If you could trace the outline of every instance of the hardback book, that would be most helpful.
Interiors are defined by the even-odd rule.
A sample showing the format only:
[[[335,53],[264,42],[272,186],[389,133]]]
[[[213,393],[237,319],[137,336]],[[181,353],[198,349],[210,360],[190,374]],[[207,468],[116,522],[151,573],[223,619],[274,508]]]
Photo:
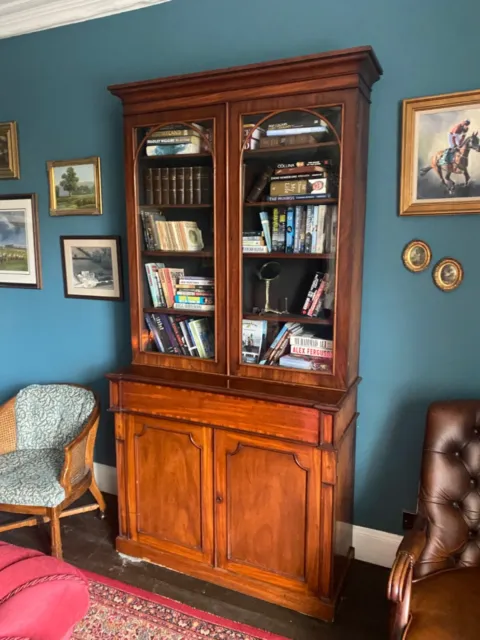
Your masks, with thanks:
[[[187,135],[167,137],[161,137],[155,138],[150,141],[147,141],[147,144],[162,145],[192,144],[201,144],[201,139],[199,135],[191,134],[193,135]]]
[[[309,167],[304,167],[300,173],[273,175],[270,180],[271,183],[282,182],[288,181],[287,182],[319,178],[320,179],[325,179],[328,177],[328,173],[325,171],[309,171]]]
[[[175,167],[169,167],[169,204],[173,205],[177,204],[176,197],[177,193],[176,180],[176,171],[177,171]]]
[[[159,338],[164,348],[164,353],[173,353],[174,349],[172,344],[170,340],[165,326],[160,316],[154,313],[150,315],[156,326]]]
[[[211,358],[215,355],[213,333],[209,321],[205,318],[190,320],[189,325],[196,340],[198,350],[201,358]]]
[[[184,167],[184,178],[185,200],[185,204],[194,204],[194,200],[193,177],[193,167]]]
[[[306,174],[328,172],[331,170],[331,165],[330,160],[316,160],[314,161],[298,161],[290,163],[279,163],[275,165],[274,174],[276,176],[294,176]]]
[[[247,364],[258,364],[260,360],[264,347],[267,330],[267,322],[264,320],[243,320],[242,325],[242,361]]]
[[[313,200],[320,200],[330,198],[330,193],[320,194],[314,194],[313,193],[309,194],[287,195],[281,196],[274,196],[266,195],[266,202],[283,202]]]
[[[250,245],[245,245],[245,243],[242,247],[243,254],[244,253],[269,253],[267,246],[263,245],[254,246]]]
[[[270,228],[269,215],[267,211],[261,211],[259,214],[265,240],[266,245],[269,253],[272,251],[272,242]]]
[[[279,208],[275,207],[272,214],[272,251],[277,252],[279,251]]]
[[[185,167],[176,167],[176,204],[182,205],[186,204],[185,199]]]
[[[313,134],[302,134],[284,135],[265,137],[261,138],[259,142],[259,148],[272,148],[284,146],[309,145],[317,143],[317,139]]]
[[[286,247],[285,249],[286,253],[294,253],[295,226],[295,211],[294,207],[288,207],[286,214]]]
[[[170,204],[169,196],[170,194],[169,167],[160,169],[161,177],[161,193],[162,203],[165,205]]]
[[[274,169],[271,167],[266,167],[264,171],[258,176],[250,192],[246,198],[248,202],[257,202],[262,194],[270,178],[273,174]]]
[[[172,326],[170,322],[169,317],[165,314],[158,314],[158,318],[159,317],[165,330],[174,353],[178,355],[182,355],[180,344],[177,339]]]
[[[178,285],[196,285],[214,286],[214,278],[201,276],[181,276],[178,281]]]
[[[162,204],[161,178],[161,170],[158,168],[152,168],[153,188],[153,196],[154,204]]]
[[[299,335],[293,336],[292,337],[289,343],[293,346],[305,347],[315,349],[333,351],[333,341],[327,339],[319,338],[314,334],[307,332],[305,332]]]
[[[317,219],[317,231],[316,248],[315,253],[321,254],[325,252],[325,220],[327,209],[327,205],[319,205],[316,207],[318,216]]]
[[[146,149],[146,155],[149,157],[172,155],[198,154],[201,150],[201,144],[199,140],[198,142],[194,143],[170,144],[147,144]]]
[[[315,349],[309,347],[305,347],[293,345],[291,345],[290,350],[291,354],[302,355],[310,356],[316,358],[329,359],[333,359],[333,351],[329,350]]]
[[[193,204],[202,204],[202,167],[193,167],[193,173],[192,177],[193,183]]]
[[[316,196],[320,195],[325,196],[327,192],[327,181],[323,176],[322,177],[307,179],[298,179],[274,181],[270,181],[270,196],[290,196],[307,195]]]
[[[305,370],[320,371],[331,371],[331,361],[318,358],[314,358],[310,356],[299,355],[295,354],[288,354],[280,357],[278,363],[281,367],[285,367]]]
[[[279,216],[278,249],[279,252],[284,252],[286,247],[285,243],[286,235],[286,219],[287,215],[285,207],[279,207]]]
[[[310,134],[324,134],[328,132],[328,128],[323,124],[315,124],[308,126],[301,125],[300,123],[288,125],[283,128],[275,129],[268,127],[266,133],[267,137],[274,136],[285,136],[289,135]]]
[[[213,201],[212,191],[211,176],[211,170],[207,167],[200,167],[200,177],[201,199],[201,204],[211,204]]]
[[[244,246],[266,246],[266,244],[265,239],[263,235],[259,235],[254,237],[252,236],[243,237],[242,242]]]
[[[192,357],[199,357],[198,350],[192,337],[191,333],[188,328],[188,318],[184,318],[183,315],[179,321],[179,325],[187,346],[188,354]]]
[[[214,308],[214,304],[207,304],[187,303],[173,302],[173,308],[183,310],[190,310],[209,311],[213,311],[215,307]]]
[[[289,129],[294,128],[304,129],[314,127],[326,127],[326,123],[319,118],[309,118],[301,118],[297,120],[291,121],[284,121],[277,123],[269,123],[266,131],[284,131]]]
[[[214,296],[192,295],[184,295],[177,293],[174,298],[174,302],[184,303],[201,304],[205,305],[206,304],[214,304]]]
[[[276,365],[279,359],[286,351],[289,347],[289,342],[291,336],[302,331],[302,326],[298,323],[289,323],[290,325],[280,339],[270,355],[267,359],[267,363],[265,364],[272,366]]]
[[[195,135],[198,137],[198,133],[205,133],[205,128],[196,123],[192,123],[192,128],[187,128],[176,125],[168,125],[157,130],[151,133],[147,139],[147,144],[157,144],[159,139]]]
[[[145,196],[145,202],[148,206],[154,204],[153,185],[153,168],[147,168],[144,174]]]

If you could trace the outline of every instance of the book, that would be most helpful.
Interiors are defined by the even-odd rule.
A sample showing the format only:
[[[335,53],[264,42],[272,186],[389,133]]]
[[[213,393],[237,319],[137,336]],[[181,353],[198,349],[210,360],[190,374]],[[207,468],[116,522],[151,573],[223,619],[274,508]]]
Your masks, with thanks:
[[[159,315],[154,313],[150,315],[157,328],[159,338],[164,348],[164,353],[173,353],[174,349],[172,343],[171,343],[165,327],[163,321]]]
[[[184,204],[194,204],[193,176],[193,167],[184,167],[184,183],[185,196]]]
[[[183,288],[179,285],[176,285],[175,290],[176,288],[176,295],[193,296],[207,296],[213,297],[214,293],[213,287],[209,288]]]
[[[251,190],[246,199],[249,202],[254,202],[258,201],[266,186],[270,178],[273,174],[274,169],[271,167],[266,167],[264,171],[258,176]]]
[[[152,171],[153,196],[154,204],[162,204],[161,180],[161,170],[158,168],[153,168]]]
[[[164,354],[165,350],[163,344],[160,338],[159,332],[155,323],[149,314],[145,314],[144,317],[147,326],[152,336],[158,351]]]
[[[153,249],[165,251],[201,251],[204,247],[201,230],[198,227],[196,222],[192,221],[165,221],[163,216],[157,215],[154,230],[155,230],[156,238]]]
[[[303,120],[300,115],[300,119],[293,122],[285,121],[277,123],[269,123],[266,131],[281,131],[287,130],[293,128],[297,128],[304,129],[310,127],[317,127],[321,126],[325,127],[325,123],[319,118],[315,118],[313,119],[309,116],[307,120],[304,116]]]
[[[298,161],[290,163],[279,163],[275,165],[274,176],[279,176],[283,175],[288,176],[294,176],[304,174],[331,172],[331,165],[330,160],[315,160],[313,161]]]
[[[194,336],[200,356],[204,358],[213,358],[215,353],[213,336],[208,319],[203,318],[189,321],[189,326]]]
[[[272,181],[270,183],[270,196],[287,196],[310,195],[315,196],[327,194],[327,182],[326,178],[322,177],[321,178],[299,179]]]
[[[214,303],[214,299],[212,296],[184,295],[180,294],[176,294],[173,301],[180,303],[187,303],[200,304],[205,305]]]
[[[214,304],[205,304],[187,303],[173,302],[173,308],[183,310],[188,310],[209,311],[214,311]]]
[[[192,123],[192,128],[182,128],[176,125],[169,125],[161,128],[151,133],[147,139],[147,144],[156,144],[159,139],[194,135],[198,136],[199,133],[204,133],[206,128],[196,123]]]
[[[292,336],[290,343],[293,346],[307,347],[309,348],[323,350],[333,350],[333,341],[316,337],[315,335],[307,332],[296,336]]]
[[[285,135],[282,131],[282,135],[276,136],[264,137],[259,140],[259,148],[272,148],[284,146],[305,145],[316,144],[317,140],[315,136],[311,134],[295,134]]]
[[[185,167],[176,167],[176,204],[183,205],[185,204]]]
[[[300,221],[300,230],[299,249],[299,253],[305,253],[305,247],[306,225],[306,208],[302,206],[301,210]]]
[[[152,211],[148,211],[140,210],[140,217],[143,229],[145,248],[150,251],[160,250],[161,246],[160,239],[157,226],[158,222],[166,220],[160,212]]]
[[[184,269],[160,268],[159,267],[158,272],[161,284],[167,305],[167,307],[172,308],[174,304],[175,288],[176,280],[184,275]]]
[[[181,351],[181,355],[189,356],[189,353],[185,339],[185,338],[180,328],[179,323],[178,316],[176,319],[174,316],[168,315],[167,318],[170,324],[175,335],[176,339]]]
[[[276,196],[266,195],[266,202],[286,202],[291,201],[314,200],[319,200],[323,199],[330,198],[330,193],[320,194],[312,194],[302,194],[292,195]]]
[[[313,298],[318,288],[323,277],[323,272],[316,272],[305,300],[302,309],[301,314],[306,315],[312,303]]]
[[[315,349],[308,347],[304,347],[295,345],[291,345],[290,352],[292,354],[301,355],[305,355],[310,356],[316,358],[329,359],[333,359],[333,351],[329,350]]]
[[[304,249],[305,253],[312,253],[312,239],[313,235],[314,213],[314,206],[309,204],[306,208],[306,213],[305,236],[305,245]]]
[[[161,168],[160,172],[161,176],[161,193],[162,203],[165,205],[170,204],[169,195],[170,191],[169,180],[169,167],[165,168]]]
[[[335,253],[336,251],[337,234],[338,218],[338,210],[336,205],[332,205],[330,209],[331,209],[331,219],[330,236],[328,249],[329,253]]]
[[[202,204],[202,176],[201,167],[193,167],[192,181],[193,189],[193,204]]]
[[[167,304],[164,292],[161,283],[159,275],[159,269],[166,267],[163,263],[156,263],[152,265],[152,271],[154,278],[156,286],[160,304],[158,305],[161,307],[167,307]]]
[[[177,284],[180,285],[190,284],[201,285],[214,286],[214,278],[209,277],[197,276],[181,276]]]
[[[275,207],[272,214],[272,251],[277,252],[279,251],[279,208]]]
[[[254,124],[243,124],[243,139],[244,141],[243,150],[253,150],[259,147],[259,142],[265,134],[265,129],[258,127]]]
[[[263,320],[243,320],[242,325],[242,362],[249,364],[258,364],[260,360],[263,350],[266,337],[267,327],[267,321]]]
[[[176,184],[176,167],[169,167],[169,204],[173,205],[177,204],[176,197],[177,193]]]
[[[278,251],[283,253],[286,249],[285,241],[286,235],[286,209],[283,207],[279,207],[279,220],[278,243]]]
[[[156,265],[152,263],[145,263],[145,269],[152,302],[154,307],[159,307],[164,306],[161,302],[160,296],[157,283],[156,272]]]
[[[311,248],[310,253],[316,253],[317,245],[317,241],[318,219],[318,206],[313,204],[313,211],[312,222],[311,241],[310,246]],[[308,207],[312,206],[312,205],[308,205],[307,209],[308,211]]]
[[[200,182],[201,198],[200,202],[203,204],[209,204],[213,201],[211,185],[211,170],[207,167],[200,167]]]
[[[186,134],[184,135],[167,137],[169,136],[160,137],[147,140],[147,144],[154,145],[166,145],[189,144],[187,143],[196,144],[201,144],[201,139],[198,135],[192,134],[190,135]]]
[[[318,215],[317,224],[317,233],[316,248],[315,253],[323,254],[325,250],[325,218],[327,209],[327,205],[319,205],[317,208]]]
[[[279,129],[272,129],[268,128],[266,132],[267,137],[274,136],[282,136],[304,134],[323,134],[328,132],[328,128],[324,125],[304,126],[296,126],[294,125],[289,128]]]
[[[298,205],[295,209],[295,217],[294,236],[293,253],[300,253],[300,239],[301,231],[302,217],[303,207]]]
[[[262,226],[266,244],[269,253],[272,251],[272,242],[270,230],[269,214],[265,211],[259,212],[260,219]]]
[[[196,222],[190,221],[186,221],[181,223],[183,230],[185,234],[185,251],[200,251],[204,249],[204,244],[201,230],[198,227]]]
[[[266,365],[268,360],[271,356],[280,341],[284,335],[293,324],[294,323],[286,322],[282,327],[277,334],[261,360],[260,361],[260,365]]]
[[[186,343],[188,352],[191,357],[199,357],[198,350],[193,340],[190,332],[188,329],[188,319],[184,319],[182,318],[179,322],[180,327],[181,331]]]
[[[160,319],[167,335],[172,348],[174,354],[181,355],[180,345],[177,340],[177,339],[170,322],[169,316],[162,314],[157,315]]]
[[[265,238],[262,236],[259,236],[255,237],[244,237],[242,240],[243,245],[246,246],[266,246]]]
[[[148,144],[145,148],[147,157],[170,155],[198,154],[201,150],[201,146],[200,141],[196,143],[170,144],[171,145],[163,144]]]
[[[267,365],[273,366],[277,363],[279,359],[286,351],[289,346],[289,341],[291,336],[302,331],[302,326],[298,323],[290,323],[290,325],[280,339],[277,344],[267,361]]]
[[[293,354],[289,354],[280,357],[278,364],[283,367],[307,370],[320,371],[324,371],[328,372],[331,371],[331,361],[318,358],[314,358],[309,356]]]
[[[190,291],[200,292],[203,294],[206,292],[214,292],[214,285],[196,284],[191,283],[183,284],[177,283],[175,287],[177,291],[187,291],[192,290]]]
[[[286,214],[286,245],[285,249],[286,253],[293,253],[294,249],[295,227],[295,209],[292,207],[288,207]]]
[[[301,173],[274,175],[269,179],[271,183],[290,181],[308,180],[317,178],[322,179],[326,179],[328,175],[325,171],[313,171],[307,172],[308,168],[302,168],[303,172]]]
[[[268,247],[264,245],[262,246],[253,246],[243,245],[242,248],[243,253],[269,253]]]
[[[145,202],[148,206],[154,204],[153,187],[153,171],[150,167],[145,170],[144,176],[145,198]]]
[[[313,297],[310,305],[306,314],[311,317],[317,317],[322,308],[322,299],[327,285],[328,279],[328,274],[324,274],[320,283]]]

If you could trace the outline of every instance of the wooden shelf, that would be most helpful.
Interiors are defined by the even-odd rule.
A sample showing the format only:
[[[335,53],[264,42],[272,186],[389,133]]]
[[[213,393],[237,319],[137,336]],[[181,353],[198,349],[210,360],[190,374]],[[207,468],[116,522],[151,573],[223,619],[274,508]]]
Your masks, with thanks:
[[[268,322],[297,322],[301,324],[331,325],[333,324],[333,317],[328,319],[324,318],[310,317],[305,315],[287,314],[265,314],[243,313],[243,319],[264,320]]]
[[[252,150],[248,150],[244,151],[244,158],[252,158],[266,154],[277,154],[292,151],[309,151],[329,147],[338,147],[339,143],[335,141],[328,141],[314,144],[302,145],[287,145],[275,147],[263,148]]]
[[[166,204],[161,204],[147,205],[139,204],[138,207],[142,209],[149,210],[168,209],[166,208],[173,209],[191,209],[206,208],[210,208],[214,205],[210,204]]]
[[[204,258],[213,258],[213,251],[181,251],[143,250],[141,255],[148,257],[155,257],[159,258],[164,257],[181,257]]]
[[[311,205],[332,204],[338,204],[338,198],[315,198],[317,199],[291,200],[286,200],[275,202],[264,201],[252,202],[254,203],[246,202],[244,204],[245,207],[264,207],[297,206]]]
[[[261,258],[290,259],[335,259],[335,254],[294,253],[274,252],[261,253],[249,252],[247,253],[242,253],[244,258]]]
[[[179,309],[160,307],[151,307],[142,309],[144,313],[154,313],[172,315],[177,315],[197,317],[214,317],[214,310],[210,311],[191,310],[183,309]]]

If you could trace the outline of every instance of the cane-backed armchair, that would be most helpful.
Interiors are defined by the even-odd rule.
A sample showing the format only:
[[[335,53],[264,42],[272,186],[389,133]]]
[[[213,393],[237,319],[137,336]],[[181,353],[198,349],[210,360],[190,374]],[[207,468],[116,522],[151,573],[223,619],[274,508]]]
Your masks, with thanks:
[[[99,419],[99,403],[94,393],[85,387],[67,384],[32,385],[24,389],[0,407],[0,511],[32,515],[28,519],[0,526],[0,532],[27,526],[34,526],[40,522],[51,522],[52,555],[62,558],[62,547],[59,518],[97,509],[104,513],[106,504],[93,476],[93,453]],[[90,505],[65,510],[88,490],[91,492],[96,502]]]

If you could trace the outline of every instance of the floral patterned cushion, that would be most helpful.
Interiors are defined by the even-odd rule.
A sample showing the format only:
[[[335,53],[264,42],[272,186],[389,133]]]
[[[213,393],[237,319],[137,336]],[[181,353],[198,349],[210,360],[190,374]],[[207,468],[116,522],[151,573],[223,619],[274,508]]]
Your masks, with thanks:
[[[61,448],[73,440],[81,431],[88,421],[95,404],[94,394],[90,390],[68,385],[54,385],[32,385],[25,388],[18,393],[16,398],[15,407],[17,434],[17,450]]]
[[[0,456],[0,504],[53,507],[61,503],[65,497],[65,492],[59,481],[64,459],[63,451],[56,449],[35,449],[26,451],[18,451],[6,454]]]

